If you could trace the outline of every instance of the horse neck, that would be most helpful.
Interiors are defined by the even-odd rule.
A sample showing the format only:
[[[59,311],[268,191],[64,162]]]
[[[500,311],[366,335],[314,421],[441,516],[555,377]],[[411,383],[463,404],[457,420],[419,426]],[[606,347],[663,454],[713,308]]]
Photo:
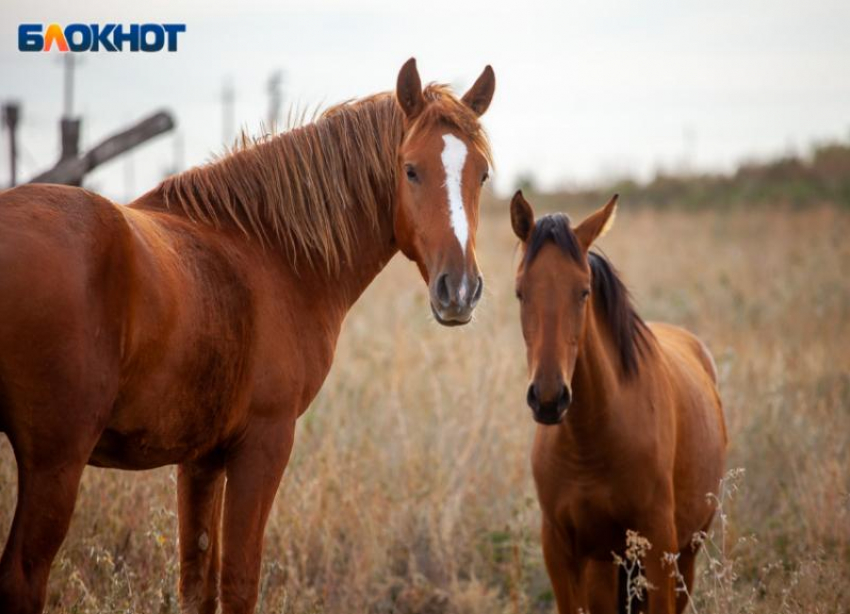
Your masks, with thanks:
[[[387,202],[376,225],[363,214],[358,216],[356,223],[357,250],[351,261],[342,261],[338,270],[331,272],[318,265],[310,270],[297,272],[299,286],[310,293],[310,301],[325,310],[340,324],[350,309],[398,250],[394,240],[391,204]],[[352,207],[352,214],[356,215],[360,208]]]
[[[398,250],[394,238],[392,211],[392,194],[381,195],[377,225],[356,202],[347,209],[355,217],[353,234],[357,241],[357,252],[351,261],[342,260],[338,269],[330,271],[322,261],[309,265],[292,257],[292,253],[281,245],[264,252],[263,257],[276,258],[282,281],[289,280],[288,286],[302,295],[304,304],[316,306],[309,316],[315,320],[322,320],[321,326],[329,330],[338,330],[348,311]],[[155,188],[128,205],[131,208],[181,215],[185,215],[167,206],[159,188]]]
[[[584,335],[580,343],[572,384],[572,403],[563,426],[570,440],[569,445],[572,450],[598,453],[600,438],[605,436],[607,428],[616,417],[616,408],[613,402],[620,386],[620,372],[617,353],[610,335],[598,314],[592,301],[588,313]]]

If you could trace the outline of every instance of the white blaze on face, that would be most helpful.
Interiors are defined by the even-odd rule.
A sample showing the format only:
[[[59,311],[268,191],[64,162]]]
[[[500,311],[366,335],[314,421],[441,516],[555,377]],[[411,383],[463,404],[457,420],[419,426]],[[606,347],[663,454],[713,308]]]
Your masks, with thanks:
[[[466,212],[464,207],[461,187],[463,170],[467,154],[467,147],[462,141],[453,135],[447,134],[443,136],[444,148],[441,155],[441,159],[445,170],[445,186],[447,190],[450,222],[464,254],[467,245],[468,233],[468,222]]]

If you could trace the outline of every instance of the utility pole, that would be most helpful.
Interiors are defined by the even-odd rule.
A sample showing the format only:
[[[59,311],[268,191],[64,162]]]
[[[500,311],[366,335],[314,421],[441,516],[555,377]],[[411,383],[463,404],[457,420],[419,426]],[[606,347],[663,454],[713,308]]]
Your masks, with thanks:
[[[71,185],[80,185],[84,176],[95,168],[135,148],[158,135],[170,131],[174,126],[174,120],[168,112],[158,112],[104,140],[85,153],[77,157],[59,161],[55,166],[31,179],[29,183],[49,183]],[[134,181],[132,170],[125,167],[126,188],[129,191]]]
[[[60,123],[62,149],[59,161],[51,168],[30,179],[28,183],[47,183],[80,186],[86,174],[101,165],[132,150],[158,135],[173,130],[174,120],[169,112],[159,112],[123,129],[102,141],[84,153],[80,154],[80,117],[74,117],[74,72],[79,61],[74,53],[67,52],[62,55],[64,81],[63,86],[63,105]],[[125,166],[125,190],[130,196],[135,187],[135,175],[133,161],[129,160]]]
[[[61,141],[61,149],[60,160],[69,160],[77,158],[79,154],[80,128],[80,118],[73,117],[74,87],[75,54],[68,52],[63,55],[64,77],[63,115],[60,121]]]
[[[73,116],[74,79],[75,57],[73,53],[67,52],[62,57],[63,61],[64,85],[63,108],[63,117],[68,118]]]
[[[2,110],[4,124],[9,132],[10,158],[10,187],[14,187],[17,182],[17,128],[20,117],[20,106],[16,103],[10,102],[3,105]]]
[[[276,70],[271,75],[268,82],[269,107],[267,121],[267,130],[271,133],[275,132],[278,125],[283,96],[282,88],[285,78],[284,72],[280,70]]]
[[[222,92],[222,137],[224,142],[227,146],[231,146],[234,141],[235,111],[235,92],[231,81],[229,79],[225,81]]]

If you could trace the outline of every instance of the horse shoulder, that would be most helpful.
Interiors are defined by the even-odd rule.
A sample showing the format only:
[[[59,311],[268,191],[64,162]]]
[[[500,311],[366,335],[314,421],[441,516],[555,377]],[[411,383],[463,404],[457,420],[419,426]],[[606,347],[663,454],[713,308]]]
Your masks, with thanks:
[[[344,314],[337,314],[314,301],[310,295],[308,282],[293,273],[286,273],[263,285],[266,289],[258,303],[258,330],[264,331],[257,344],[256,391],[256,402],[264,414],[282,406],[299,416],[305,412],[323,384],[332,364]]]
[[[696,414],[692,419],[700,422],[711,416],[711,428],[721,427],[725,440],[725,427],[721,411],[722,405],[717,386],[717,373],[714,361],[704,343],[690,331],[673,325],[653,323],[651,327],[660,347],[680,421],[690,414]]]
[[[251,379],[258,336],[256,310],[258,287],[253,270],[257,268],[255,249],[214,228],[204,226],[161,210],[120,207],[129,238],[125,247],[125,273],[128,280],[127,303],[123,325],[122,392],[111,428],[123,432],[144,428],[145,415],[154,411],[170,433],[166,447],[189,447],[186,433],[197,432],[202,424],[216,433],[209,440],[225,437],[243,423],[250,405]]]

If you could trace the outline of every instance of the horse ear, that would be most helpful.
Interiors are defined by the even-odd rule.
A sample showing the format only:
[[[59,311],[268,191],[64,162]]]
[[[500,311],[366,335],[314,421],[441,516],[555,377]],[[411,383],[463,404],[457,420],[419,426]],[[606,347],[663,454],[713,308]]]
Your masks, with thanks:
[[[615,218],[617,203],[619,195],[615,194],[604,207],[592,214],[580,223],[574,230],[576,236],[585,251],[589,249],[593,242],[605,235],[612,226]]]
[[[483,115],[486,111],[491,103],[495,88],[495,75],[491,66],[487,65],[481,74],[470,89],[464,95],[461,100],[479,116]]]
[[[420,77],[417,68],[415,58],[410,58],[402,67],[398,75],[396,95],[397,99],[405,114],[409,119],[413,119],[418,116],[424,108],[425,104]]]
[[[518,190],[512,198],[510,209],[512,227],[517,237],[523,242],[527,242],[531,235],[532,230],[534,226],[534,213],[532,207],[524,198],[521,190]]]

